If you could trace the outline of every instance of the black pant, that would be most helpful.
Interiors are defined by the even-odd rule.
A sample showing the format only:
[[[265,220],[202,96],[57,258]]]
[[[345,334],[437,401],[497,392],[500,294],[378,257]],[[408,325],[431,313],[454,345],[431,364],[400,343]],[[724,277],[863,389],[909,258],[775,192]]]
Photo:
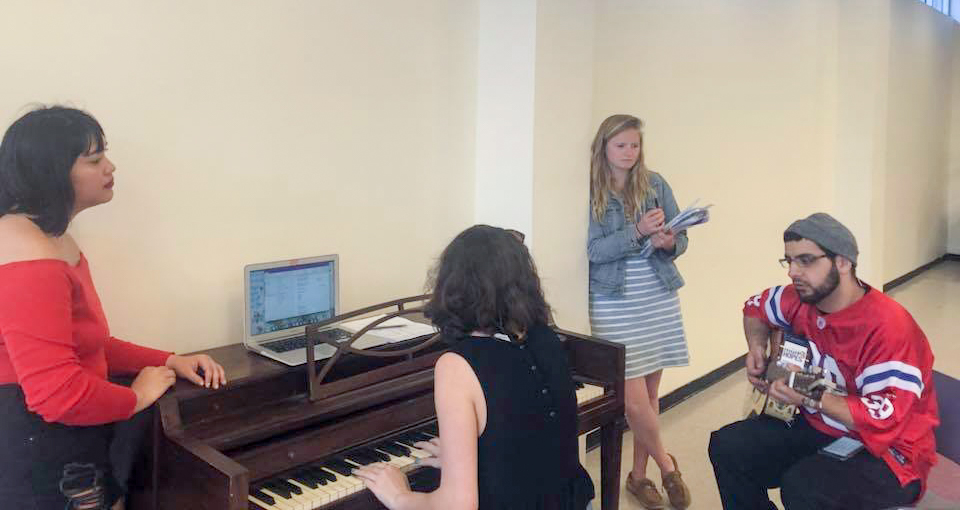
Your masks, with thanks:
[[[27,410],[22,391],[17,385],[0,385],[0,507],[22,510],[65,510],[70,502],[61,489],[62,485],[72,486],[99,485],[103,494],[103,507],[107,508],[126,492],[126,486],[150,416],[147,412],[139,413],[129,421],[97,426],[71,426],[46,422],[39,416]]]
[[[768,499],[767,489],[780,487],[782,501],[786,510],[874,510],[912,503],[919,496],[920,481],[916,480],[902,487],[894,474],[884,461],[863,450],[850,459],[842,461],[817,453],[820,448],[832,442],[833,438],[814,429],[803,417],[797,417],[792,427],[777,419],[763,416],[730,424],[711,434],[709,452],[724,509],[729,510],[776,510],[776,506]]]

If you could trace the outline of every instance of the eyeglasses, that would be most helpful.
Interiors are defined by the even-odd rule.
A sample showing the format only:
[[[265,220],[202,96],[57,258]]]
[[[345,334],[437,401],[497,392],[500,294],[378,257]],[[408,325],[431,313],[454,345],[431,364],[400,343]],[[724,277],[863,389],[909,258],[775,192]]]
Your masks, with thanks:
[[[789,268],[794,262],[799,268],[803,269],[808,267],[821,258],[828,257],[827,254],[816,255],[808,254],[802,254],[795,257],[787,257],[779,259],[779,263],[785,268]]]

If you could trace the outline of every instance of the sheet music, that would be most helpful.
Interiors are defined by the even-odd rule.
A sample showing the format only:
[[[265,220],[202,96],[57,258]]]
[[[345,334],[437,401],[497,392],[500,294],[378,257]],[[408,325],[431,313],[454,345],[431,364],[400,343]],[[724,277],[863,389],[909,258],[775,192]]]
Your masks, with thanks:
[[[412,321],[403,317],[394,317],[379,324],[373,329],[369,330],[367,334],[373,334],[386,340],[391,343],[410,339],[425,335],[436,333],[438,330],[431,325]],[[354,333],[373,322],[385,316],[385,314],[377,315],[353,320],[339,324],[338,326],[352,333]]]
[[[679,213],[664,226],[664,230],[670,230],[675,233],[686,230],[690,227],[704,223],[709,220],[709,210],[712,204],[697,208],[698,198],[690,206]],[[649,237],[644,240],[641,248],[640,255],[644,257],[648,257],[653,253],[654,248]]]

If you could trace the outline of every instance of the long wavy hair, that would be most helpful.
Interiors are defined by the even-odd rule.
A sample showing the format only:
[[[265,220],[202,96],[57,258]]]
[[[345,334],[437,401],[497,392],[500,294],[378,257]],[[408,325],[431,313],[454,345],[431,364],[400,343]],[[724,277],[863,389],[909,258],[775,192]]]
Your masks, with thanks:
[[[474,331],[489,333],[497,332],[505,334],[515,341],[522,341],[527,331],[536,323],[547,323],[549,312],[535,265],[528,250],[515,234],[503,229],[486,225],[475,225],[463,231],[444,249],[436,266],[431,270],[428,286],[432,288],[432,297],[425,306],[425,315],[449,338],[458,338]]]
[[[617,114],[609,117],[602,122],[591,145],[590,189],[592,216],[597,221],[601,221],[607,206],[608,195],[613,192],[620,196],[624,204],[626,216],[631,222],[635,221],[636,213],[641,209],[643,202],[650,190],[649,171],[644,164],[642,121],[637,117],[625,114]],[[623,190],[617,194],[613,187],[612,169],[606,157],[606,145],[611,138],[628,129],[636,129],[640,135],[640,149],[637,161],[629,171]]]

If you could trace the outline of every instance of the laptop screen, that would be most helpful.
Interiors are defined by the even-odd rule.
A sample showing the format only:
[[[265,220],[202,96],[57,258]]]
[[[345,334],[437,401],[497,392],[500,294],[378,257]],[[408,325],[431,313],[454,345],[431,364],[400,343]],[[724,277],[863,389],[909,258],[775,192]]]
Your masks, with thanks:
[[[293,263],[279,267],[248,270],[248,330],[251,336],[267,334],[322,321],[333,317],[336,312],[336,258],[328,260],[314,261],[305,260],[301,263]]]

